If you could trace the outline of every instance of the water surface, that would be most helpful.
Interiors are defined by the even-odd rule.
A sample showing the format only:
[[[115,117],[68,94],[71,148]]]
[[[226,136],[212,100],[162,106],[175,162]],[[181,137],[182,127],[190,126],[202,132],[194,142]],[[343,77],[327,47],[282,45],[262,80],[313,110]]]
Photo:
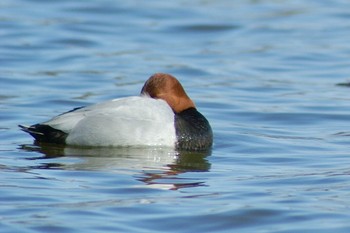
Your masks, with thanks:
[[[350,97],[348,84],[350,80],[350,25],[349,2],[340,0],[326,1],[247,1],[146,1],[74,1],[7,0],[0,2],[0,176],[0,232],[280,232],[318,232],[347,233],[350,229],[350,198],[349,135]],[[199,109],[210,121],[216,138],[212,150],[202,153],[175,151],[164,148],[72,148],[34,143],[31,137],[20,131],[16,125],[38,123],[73,108],[115,98],[138,94],[145,80],[155,72],[168,72],[178,77]]]

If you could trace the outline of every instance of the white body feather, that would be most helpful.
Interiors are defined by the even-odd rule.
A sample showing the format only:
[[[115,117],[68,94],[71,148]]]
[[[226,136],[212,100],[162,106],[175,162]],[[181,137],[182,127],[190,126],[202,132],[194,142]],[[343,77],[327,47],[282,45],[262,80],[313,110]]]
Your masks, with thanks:
[[[175,147],[176,139],[174,120],[174,113],[167,103],[163,100],[150,98],[146,96],[136,96],[117,99],[93,105],[60,115],[48,121],[43,123],[67,133],[66,143],[70,145],[95,146],[164,146]]]

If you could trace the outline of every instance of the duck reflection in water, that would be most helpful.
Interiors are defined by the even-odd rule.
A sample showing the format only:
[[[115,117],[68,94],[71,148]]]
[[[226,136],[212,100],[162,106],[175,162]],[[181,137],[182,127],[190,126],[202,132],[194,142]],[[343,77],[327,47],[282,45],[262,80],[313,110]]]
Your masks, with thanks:
[[[206,172],[210,170],[211,165],[206,158],[211,154],[211,150],[203,151],[180,151],[169,148],[155,148],[151,147],[141,148],[124,147],[119,148],[109,147],[92,148],[80,147],[72,147],[55,144],[43,143],[36,142],[34,145],[22,145],[21,149],[27,151],[34,151],[42,154],[42,156],[26,158],[32,160],[43,160],[40,164],[30,169],[52,169],[73,170],[96,171],[105,171],[133,175],[135,179],[144,183],[151,188],[174,190],[190,187],[205,186],[205,182],[198,180],[198,177],[194,179],[188,178],[179,178],[178,175],[188,172]],[[78,161],[70,162],[65,161],[59,162],[60,157],[78,159]]]

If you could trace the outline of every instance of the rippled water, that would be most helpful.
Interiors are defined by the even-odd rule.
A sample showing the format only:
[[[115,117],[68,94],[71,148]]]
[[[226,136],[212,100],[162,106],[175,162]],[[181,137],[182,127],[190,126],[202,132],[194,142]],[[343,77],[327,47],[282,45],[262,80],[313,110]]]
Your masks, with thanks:
[[[350,70],[350,3],[344,0],[308,1],[277,0],[201,1],[78,1],[4,0],[0,3],[0,173],[0,232],[192,232],[350,232],[350,202],[350,96],[349,92]],[[206,153],[177,152],[165,149],[115,148],[82,149],[43,145],[35,145],[30,137],[19,130],[16,124],[30,124],[40,122],[72,108],[114,98],[138,94],[143,83],[151,74],[159,71],[171,73],[179,78],[199,109],[210,120],[216,139],[212,150]]]

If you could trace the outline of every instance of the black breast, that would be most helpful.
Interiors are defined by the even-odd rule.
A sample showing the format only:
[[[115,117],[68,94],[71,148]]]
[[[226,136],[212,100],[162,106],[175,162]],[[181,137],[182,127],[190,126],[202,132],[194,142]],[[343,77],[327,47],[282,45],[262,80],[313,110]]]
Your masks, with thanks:
[[[213,140],[213,135],[211,127],[209,123],[205,117],[194,108],[190,108],[175,114],[175,126],[177,138],[177,148],[187,150],[204,150],[208,149],[212,146]]]

